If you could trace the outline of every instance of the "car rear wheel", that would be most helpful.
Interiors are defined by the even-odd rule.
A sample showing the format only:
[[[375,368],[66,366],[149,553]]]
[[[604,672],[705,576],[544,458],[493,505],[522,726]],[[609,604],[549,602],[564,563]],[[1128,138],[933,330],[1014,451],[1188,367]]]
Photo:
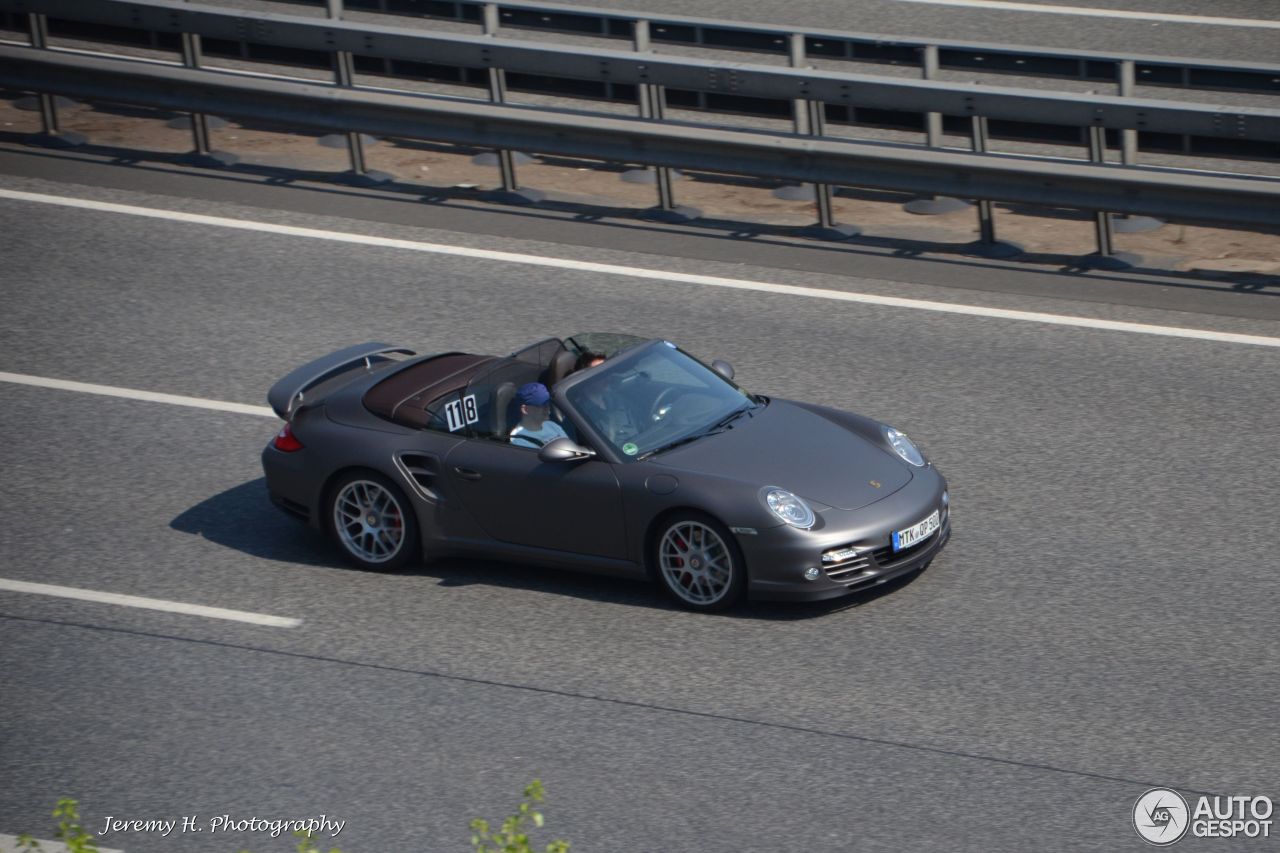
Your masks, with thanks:
[[[690,513],[675,516],[664,523],[654,540],[652,560],[659,581],[668,594],[686,608],[707,612],[727,609],[740,599],[746,587],[746,565],[736,542],[724,527],[710,517]]]
[[[389,479],[373,471],[355,471],[345,475],[335,483],[329,493],[327,517],[330,534],[347,559],[361,568],[386,571],[400,569],[409,563],[418,547],[419,538],[416,519],[407,498]]]

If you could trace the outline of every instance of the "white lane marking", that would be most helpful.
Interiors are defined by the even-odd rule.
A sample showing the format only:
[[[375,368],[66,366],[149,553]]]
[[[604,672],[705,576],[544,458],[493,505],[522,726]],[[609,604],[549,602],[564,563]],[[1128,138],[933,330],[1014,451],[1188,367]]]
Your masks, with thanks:
[[[253,624],[262,626],[287,628],[300,626],[302,620],[265,614],[206,606],[78,588],[27,582],[0,578],[0,590],[74,599],[136,608],[147,609]]]
[[[1055,325],[1257,346],[1280,347],[1280,338],[1188,328],[1163,326],[1025,311],[991,308],[736,279],[691,274],[405,240],[149,208],[83,199],[0,189],[0,198],[4,198],[257,232],[520,264],[656,280],[665,283],[681,283],[953,314],[1023,321]]]
[[[938,5],[1013,11],[1122,19],[1203,25],[1229,26],[1248,28],[1280,29],[1280,21],[1167,13],[1102,9],[1088,7],[1051,5],[993,0],[896,0],[896,2],[907,2],[929,5]]]
[[[0,381],[18,384],[161,403],[277,418],[272,408],[230,402],[132,389],[19,374],[0,371]]]

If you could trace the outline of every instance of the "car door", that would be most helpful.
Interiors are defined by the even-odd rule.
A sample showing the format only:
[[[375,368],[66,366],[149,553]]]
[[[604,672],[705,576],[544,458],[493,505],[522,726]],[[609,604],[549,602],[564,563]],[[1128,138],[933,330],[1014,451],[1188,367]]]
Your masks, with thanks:
[[[536,449],[512,445],[504,439],[484,437],[461,442],[447,454],[444,468],[467,511],[488,535],[501,542],[594,556],[625,559],[627,555],[620,485],[611,463],[597,459],[578,462],[542,462]]]

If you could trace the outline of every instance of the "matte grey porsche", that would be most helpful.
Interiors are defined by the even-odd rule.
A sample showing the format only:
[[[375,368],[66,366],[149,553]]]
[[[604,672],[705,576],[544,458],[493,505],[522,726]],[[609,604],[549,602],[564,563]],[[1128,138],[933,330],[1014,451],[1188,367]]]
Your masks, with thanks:
[[[950,537],[947,482],[903,433],[872,419],[834,408],[749,394],[733,381],[733,368],[719,360],[706,365],[668,341],[603,333],[541,341],[505,357],[453,352],[424,355],[380,342],[351,346],[298,368],[273,386],[267,398],[286,425],[262,453],[267,487],[276,506],[328,533],[348,560],[364,568],[395,570],[415,560],[454,556],[480,556],[654,580],[680,605],[697,610],[723,610],[741,599],[812,600],[844,595],[926,567]],[[511,431],[523,417],[516,391],[532,381],[551,389],[550,406],[540,410],[567,434],[538,447],[513,444]],[[581,366],[593,352],[607,357],[601,364]]]

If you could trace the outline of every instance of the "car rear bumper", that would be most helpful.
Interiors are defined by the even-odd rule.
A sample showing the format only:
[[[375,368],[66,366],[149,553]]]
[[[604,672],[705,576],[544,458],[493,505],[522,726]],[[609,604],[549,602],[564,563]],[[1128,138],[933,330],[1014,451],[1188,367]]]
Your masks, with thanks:
[[[895,494],[854,512],[831,509],[818,512],[819,522],[809,531],[783,526],[760,531],[754,535],[738,533],[737,540],[746,560],[750,577],[747,594],[753,599],[798,601],[827,599],[862,591],[924,568],[949,541],[951,530],[950,507],[944,504],[945,480],[931,466],[917,473],[912,482]],[[893,552],[892,533],[921,521],[937,510],[940,515],[940,527],[925,539],[904,550]],[[823,561],[823,554],[839,551],[849,554],[839,561]],[[805,578],[809,568],[818,568],[818,577],[812,581]]]
[[[304,458],[305,451],[286,453],[276,449],[269,443],[262,452],[262,461],[268,495],[273,504],[291,517],[315,527],[319,524],[316,503],[316,485]]]

